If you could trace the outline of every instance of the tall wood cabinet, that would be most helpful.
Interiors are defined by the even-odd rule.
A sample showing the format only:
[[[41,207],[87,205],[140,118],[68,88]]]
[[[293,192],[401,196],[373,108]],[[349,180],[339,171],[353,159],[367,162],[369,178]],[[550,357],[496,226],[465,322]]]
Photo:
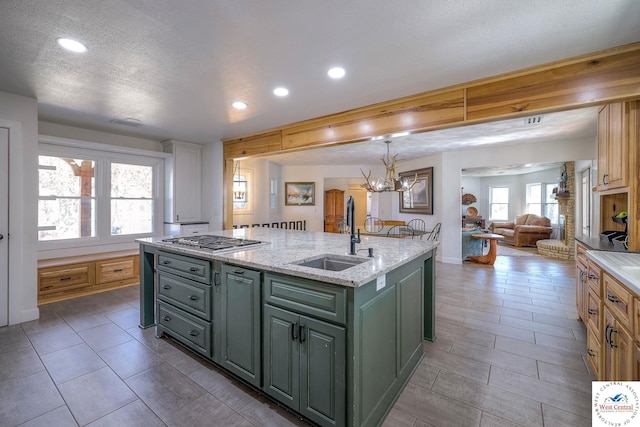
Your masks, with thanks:
[[[324,210],[324,231],[326,232],[339,233],[338,222],[344,219],[344,212],[345,208],[344,203],[344,190],[332,189],[325,191]]]

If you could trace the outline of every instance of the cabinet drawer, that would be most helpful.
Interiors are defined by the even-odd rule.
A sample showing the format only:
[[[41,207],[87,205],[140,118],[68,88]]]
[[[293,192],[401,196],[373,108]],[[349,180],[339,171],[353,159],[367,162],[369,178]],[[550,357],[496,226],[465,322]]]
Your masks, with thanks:
[[[598,334],[590,328],[587,328],[587,351],[588,359],[596,379],[596,380],[600,380],[601,377],[603,357],[602,358],[603,353],[601,344],[598,338]]]
[[[211,323],[198,318],[160,301],[158,303],[158,323],[159,332],[165,332],[194,350],[208,357],[211,357]]]
[[[209,321],[212,319],[212,303],[211,286],[187,279],[175,276],[165,273],[159,272],[157,276],[158,290],[158,298],[170,303],[190,313],[203,318]]]
[[[601,299],[597,296],[592,288],[589,288],[587,294],[586,321],[586,325],[592,329],[597,336],[601,336],[602,324],[602,303]]]
[[[39,269],[39,290],[40,294],[45,294],[73,289],[95,285],[95,265],[92,263],[81,264],[67,265],[60,267],[55,267]]]
[[[631,293],[621,284],[614,278],[605,272],[603,275],[603,301],[615,315],[618,321],[628,330],[633,330],[633,299]]]
[[[292,309],[300,313],[312,315],[316,317],[344,324],[346,320],[346,289],[341,287],[328,285],[320,282],[296,278],[275,275],[265,274],[264,281],[264,295],[265,303]]]
[[[171,253],[159,252],[158,254],[157,269],[161,271],[166,271],[176,275],[209,284],[211,283],[211,261],[179,255]]]
[[[601,286],[602,278],[602,269],[598,265],[591,261],[588,264],[588,272],[587,270],[588,278],[588,282],[589,286],[593,289],[596,295],[602,298],[602,284]]]
[[[96,283],[98,284],[133,278],[137,276],[139,272],[137,266],[136,257],[128,257],[126,258],[122,258],[100,261],[96,262]]]

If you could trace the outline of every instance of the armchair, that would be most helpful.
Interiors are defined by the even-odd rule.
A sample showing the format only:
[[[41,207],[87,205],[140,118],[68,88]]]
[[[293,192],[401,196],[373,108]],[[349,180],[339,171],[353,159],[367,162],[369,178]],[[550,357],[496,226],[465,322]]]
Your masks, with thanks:
[[[503,242],[511,244],[517,247],[526,246],[536,246],[536,241],[544,239],[549,239],[553,230],[550,225],[550,218],[540,216],[533,214],[524,214],[515,218],[514,222],[493,222],[489,227],[492,233],[504,236]]]

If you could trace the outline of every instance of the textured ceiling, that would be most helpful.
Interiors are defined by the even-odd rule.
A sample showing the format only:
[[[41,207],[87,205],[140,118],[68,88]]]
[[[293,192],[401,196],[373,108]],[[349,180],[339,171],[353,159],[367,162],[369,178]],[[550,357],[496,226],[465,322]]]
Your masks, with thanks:
[[[152,0],[79,1],[75,0],[2,0],[0,10],[0,91],[38,98],[40,120],[159,140],[170,138],[203,143],[234,137],[299,121],[629,43],[640,41],[640,0],[540,0],[536,1],[486,0],[464,0],[453,2],[434,0],[297,0],[192,0],[186,1]],[[63,35],[86,43],[89,51],[81,55],[62,51],[54,40]],[[397,144],[438,145],[426,133],[399,140]],[[336,82],[325,75],[328,68],[339,64],[348,70],[345,78]],[[114,124],[109,121],[131,117],[143,122],[137,129]],[[281,84],[290,89],[288,98],[276,98],[271,90]],[[233,110],[231,103],[241,98],[250,106],[244,111]],[[462,140],[454,131],[452,139],[481,145],[478,135]],[[439,151],[453,145],[435,147]]]

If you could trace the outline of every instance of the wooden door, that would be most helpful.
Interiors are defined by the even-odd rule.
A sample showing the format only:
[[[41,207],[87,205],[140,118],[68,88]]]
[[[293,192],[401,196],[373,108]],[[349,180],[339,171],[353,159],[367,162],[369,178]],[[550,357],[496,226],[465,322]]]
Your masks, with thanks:
[[[356,231],[359,227],[364,232],[364,224],[367,217],[367,191],[362,188],[358,185],[350,185],[345,195],[345,198],[348,198],[348,196],[352,196],[354,201],[355,223]]]
[[[326,232],[339,233],[338,221],[344,220],[344,190],[333,189],[325,191],[325,197],[324,212],[325,218],[324,225],[325,223],[324,230]]]

